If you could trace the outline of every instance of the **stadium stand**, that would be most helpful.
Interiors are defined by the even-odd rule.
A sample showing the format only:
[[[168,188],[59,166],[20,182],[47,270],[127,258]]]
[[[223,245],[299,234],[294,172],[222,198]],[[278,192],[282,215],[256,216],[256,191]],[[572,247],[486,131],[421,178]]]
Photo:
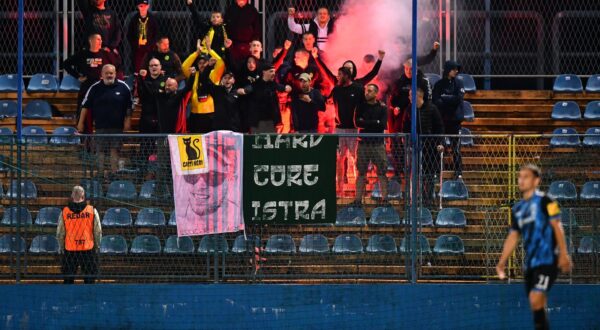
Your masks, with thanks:
[[[371,253],[395,253],[398,251],[395,239],[390,235],[379,235],[377,234],[370,237],[366,248],[366,252]]]
[[[103,236],[100,245],[100,254],[127,254],[128,248],[127,242],[123,236],[119,235],[106,235],[108,236]]]
[[[335,238],[332,250],[333,253],[344,254],[348,254],[363,253],[363,247],[361,239],[357,235],[353,234],[341,234]]]
[[[132,216],[130,212],[127,208],[109,208],[104,215],[102,219],[102,226],[109,227],[126,227],[132,225]]]
[[[10,207],[6,209],[3,215],[2,221],[2,225],[11,226],[16,226],[18,221],[21,226],[32,226],[32,217],[30,211],[26,207],[20,206],[22,207]],[[20,215],[19,211],[20,209]]]
[[[58,253],[59,247],[58,241],[54,235],[48,235],[39,235],[33,238],[31,245],[29,249],[29,252],[37,254],[54,254]]]
[[[596,93],[600,92],[600,74],[595,74],[591,76],[588,79],[586,86],[586,92],[589,93]]]
[[[557,102],[554,106],[552,112],[552,119],[557,120],[581,120],[581,113],[579,107],[577,103],[573,101],[563,101],[561,102]]]
[[[600,101],[592,101],[587,104],[584,113],[584,119],[588,120],[596,120],[600,119]]]
[[[58,127],[53,130],[52,135],[50,139],[50,144],[61,145],[78,145],[82,142],[79,136],[76,136],[77,130],[73,127]]]
[[[2,74],[4,75],[0,75],[0,92],[3,93],[17,92],[18,86],[18,82],[17,80],[18,78],[16,74]],[[23,81],[21,81],[21,84],[23,88],[23,90],[25,90]]]
[[[157,208],[145,208],[140,210],[137,216],[136,220],[135,225],[139,227],[159,227],[165,225],[165,216],[162,210]]]
[[[45,73],[39,73],[32,76],[27,87],[27,93],[56,93],[58,90],[58,82],[55,76]]]
[[[593,127],[586,130],[585,135],[583,141],[583,145],[587,147],[596,147],[600,146],[600,127]]]
[[[465,254],[465,249],[463,241],[459,236],[455,235],[443,235],[438,237],[435,243],[433,250],[434,254]]]
[[[437,216],[435,223],[436,226],[443,227],[464,227],[468,224],[464,213],[460,208],[455,208],[449,207],[451,208],[445,208],[440,211]]]
[[[79,80],[72,76],[67,74],[66,73],[60,83],[59,92],[79,92],[79,91],[81,84]]]
[[[449,180],[444,182],[443,183],[441,189],[440,194],[444,199],[449,200],[465,200],[469,198],[469,193],[464,181],[460,180]]]
[[[207,235],[202,237],[198,247],[198,252],[202,254],[212,253],[216,252],[225,253],[229,253],[229,246],[227,241],[224,236],[220,235]]]
[[[338,211],[335,224],[337,226],[366,226],[366,217],[365,212],[362,208],[352,207],[345,207]]]
[[[111,199],[120,200],[134,200],[137,198],[137,194],[135,185],[131,181],[125,180],[119,180],[111,182],[107,191],[106,197]]]
[[[468,93],[475,93],[477,90],[475,82],[472,76],[466,73],[461,73],[456,77],[459,79],[463,82],[465,92]]]
[[[299,248],[299,253],[329,253],[330,251],[328,241],[324,235],[320,234],[308,234],[302,238]]]
[[[400,225],[400,217],[396,210],[392,207],[377,207],[371,211],[371,216],[369,221],[369,225],[373,225],[377,226],[380,225],[389,226]]]
[[[400,183],[395,180],[389,180],[387,186],[388,184],[388,191],[387,189],[388,194],[387,198],[390,200],[398,200],[402,198],[402,188],[400,184]],[[377,182],[374,187],[372,191],[371,198],[376,199],[380,199],[382,198],[380,189],[379,182]]]
[[[473,108],[470,102],[468,101],[463,101],[462,105],[462,109],[464,114],[464,121],[469,122],[473,122],[475,119],[475,113]]]
[[[10,234],[6,234],[1,236],[0,237],[0,253],[16,253],[17,251],[21,252],[25,252],[26,246],[26,240],[21,236],[19,240],[16,235]]]
[[[58,218],[62,210],[57,207],[43,207],[39,209],[37,214],[36,219],[34,224],[38,226],[58,226]]]
[[[468,128],[462,127],[459,131],[459,135],[461,135],[460,140],[461,146],[466,147],[473,147],[474,145],[474,140],[471,132]]]
[[[28,144],[48,144],[48,136],[44,128],[37,126],[28,126],[24,127],[22,131],[24,142]]]
[[[20,198],[25,199],[36,199],[38,195],[37,187],[32,181],[28,180],[24,180],[20,182],[21,189]],[[14,199],[18,197],[17,192],[17,187],[20,183],[16,180],[12,180],[10,183],[9,188],[6,194],[6,197]]]
[[[577,75],[571,74],[564,74],[557,76],[554,82],[553,91],[556,92],[562,92],[579,93],[583,92],[583,86],[581,80]]]
[[[261,246],[261,241],[259,236],[253,235],[238,235],[235,239],[232,248],[232,253],[241,253],[254,252],[254,248],[257,248]]]
[[[417,242],[416,246],[417,250],[417,253],[422,254],[428,254],[432,252],[431,249],[430,245],[427,239],[424,235],[418,233],[417,238]],[[409,236],[407,237],[403,237],[401,243],[400,242],[399,252],[402,253],[407,253],[410,251],[411,241],[411,237]]]
[[[96,198],[103,197],[103,192],[102,185],[98,180],[90,179],[80,179],[80,184],[84,189],[88,198]]]
[[[154,235],[141,235],[135,237],[131,244],[130,253],[135,254],[157,254],[161,252],[161,245],[160,241],[158,237]]]
[[[568,181],[555,181],[550,184],[550,186],[548,190],[548,194],[559,201],[563,201],[576,200],[577,198],[577,191],[575,186],[572,182]]]
[[[550,146],[555,147],[576,147],[580,146],[581,142],[578,135],[577,136],[577,131],[573,128],[559,128],[554,130],[552,139],[550,141]]]
[[[166,240],[163,252],[169,254],[188,254],[194,252],[194,245],[193,240],[189,237],[179,237],[176,235],[170,235]]]
[[[581,190],[580,195],[580,199],[583,200],[600,200],[600,181],[589,181],[584,184]]]
[[[272,235],[268,240],[265,249],[265,253],[284,254],[296,253],[296,247],[293,239],[290,235],[282,234],[277,235]]]
[[[598,243],[598,239],[590,236],[583,236],[580,241],[579,246],[577,249],[577,253],[582,254],[593,254],[599,252],[600,252],[600,244]]]
[[[0,101],[0,119],[11,118],[15,118],[17,115],[18,110],[18,106],[17,103],[11,100],[4,100]]]

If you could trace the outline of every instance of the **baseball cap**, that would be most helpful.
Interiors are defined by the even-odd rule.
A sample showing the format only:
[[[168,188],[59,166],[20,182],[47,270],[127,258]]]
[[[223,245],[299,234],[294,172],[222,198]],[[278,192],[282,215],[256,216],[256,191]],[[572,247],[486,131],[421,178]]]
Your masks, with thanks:
[[[136,6],[142,4],[150,5],[149,4],[149,0],[136,0]]]

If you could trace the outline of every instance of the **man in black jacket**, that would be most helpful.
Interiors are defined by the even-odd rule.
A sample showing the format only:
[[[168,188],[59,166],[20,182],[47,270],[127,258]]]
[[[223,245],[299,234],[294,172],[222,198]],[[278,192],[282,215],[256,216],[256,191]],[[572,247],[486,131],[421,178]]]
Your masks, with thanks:
[[[133,72],[138,72],[143,68],[145,68],[144,61],[148,53],[154,49],[158,35],[158,23],[156,18],[149,10],[149,0],[136,0],[138,12],[132,17],[128,27],[127,36],[131,51],[131,64],[133,68]]]
[[[121,24],[115,12],[111,9],[106,7],[105,4],[106,0],[77,0],[80,10],[83,16],[85,36],[87,36],[93,33],[97,33],[101,35],[103,43],[102,45],[105,50],[117,54],[119,53],[118,49],[122,40]]]
[[[233,42],[229,50],[231,54],[233,62],[239,62],[249,55],[251,55],[250,49],[251,43],[262,39],[262,29],[260,16],[256,8],[248,3],[248,0],[236,0],[234,4],[230,5],[225,12],[225,22],[227,35]],[[251,54],[259,58],[258,54]]]
[[[238,131],[240,127],[239,104],[239,98],[240,94],[244,93],[243,90],[236,89],[234,88],[235,80],[234,74],[230,71],[228,71],[223,74],[219,85],[215,85],[209,78],[210,72],[213,68],[213,66],[209,66],[202,74],[200,77],[200,83],[206,86],[209,94],[213,97],[215,110],[213,120],[213,130],[223,130]]]
[[[386,175],[387,167],[387,157],[385,147],[385,141],[383,137],[358,137],[357,160],[356,164],[358,173],[356,184],[356,197],[353,204],[357,206],[362,205],[362,200],[364,193],[369,162],[376,166],[378,180],[381,190],[383,204],[387,204],[387,179]],[[363,102],[358,108],[356,112],[356,125],[359,129],[359,133],[377,133],[382,134],[387,126],[387,110],[385,106],[378,102],[377,97],[379,90],[378,86],[374,84],[368,84],[365,89],[364,93],[366,102]]]
[[[168,77],[173,78],[179,82],[185,79],[185,77],[182,71],[182,63],[179,56],[175,52],[170,49],[170,39],[166,36],[161,36],[157,38],[156,46],[156,50],[153,50],[148,53],[144,61],[144,67],[147,67],[149,62],[151,58],[156,58],[160,61],[161,65],[164,75]]]
[[[441,137],[427,136],[421,140],[421,165],[423,187],[422,194],[424,202],[428,205],[433,199],[434,178],[440,162],[440,154],[443,150],[443,142]],[[440,135],[444,134],[444,125],[441,115],[435,105],[424,99],[424,91],[418,87],[417,92],[417,121],[416,126],[418,135]],[[411,131],[412,120],[411,115],[411,111],[404,111],[403,126],[402,132],[409,134]],[[412,90],[409,94],[410,101],[412,99]]]
[[[433,93],[433,102],[440,111],[444,122],[445,130],[445,134],[452,135],[458,135],[461,127],[461,123],[463,120],[460,109],[462,105],[465,91],[462,81],[456,78],[460,70],[460,66],[457,62],[451,61],[446,61],[443,74],[442,79],[436,83]],[[462,178],[462,159],[460,151],[460,137],[450,138],[453,155],[454,170],[456,178]]]
[[[293,121],[293,125],[296,132],[305,133],[316,133],[318,128],[319,120],[318,112],[322,112],[325,111],[325,100],[320,91],[317,89],[311,87],[311,78],[309,74],[303,72],[299,77],[301,89],[299,93],[292,95],[291,109]]]
[[[251,133],[275,133],[278,127],[282,125],[282,121],[277,92],[284,92],[288,93],[293,90],[289,85],[285,85],[280,84],[275,81],[275,68],[272,66],[266,66],[262,68],[262,77],[251,85],[251,89],[244,88],[244,90],[248,90],[250,99],[251,107],[241,110],[251,112],[245,117],[248,118],[248,124],[251,128]]]
[[[228,37],[224,23],[222,11],[213,11],[211,14],[210,21],[206,22],[200,15],[193,0],[186,0],[187,5],[192,15],[192,21],[194,26],[196,39],[200,39],[204,42],[205,37],[208,36],[208,41],[206,42],[211,44],[205,46],[210,48],[216,52],[221,58],[225,58],[225,52],[227,48],[231,46],[231,41]]]

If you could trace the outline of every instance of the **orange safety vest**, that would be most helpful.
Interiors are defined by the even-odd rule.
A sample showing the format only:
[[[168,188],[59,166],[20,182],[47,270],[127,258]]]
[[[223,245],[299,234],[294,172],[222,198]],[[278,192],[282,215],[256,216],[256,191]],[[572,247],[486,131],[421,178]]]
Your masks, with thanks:
[[[65,250],[70,251],[86,251],[91,250],[94,246],[94,236],[93,232],[94,222],[94,210],[91,205],[87,205],[80,213],[74,213],[67,207],[64,208],[62,213],[66,232],[65,243]]]

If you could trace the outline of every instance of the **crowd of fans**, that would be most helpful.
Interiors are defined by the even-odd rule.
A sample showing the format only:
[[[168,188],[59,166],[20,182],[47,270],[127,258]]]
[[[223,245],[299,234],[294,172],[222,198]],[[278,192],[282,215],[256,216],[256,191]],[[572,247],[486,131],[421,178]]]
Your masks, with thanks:
[[[65,70],[82,82],[78,103],[78,131],[88,133],[119,133],[128,130],[133,104],[141,104],[140,133],[205,133],[217,130],[230,130],[245,133],[339,133],[343,134],[370,133],[410,133],[412,64],[409,56],[403,64],[404,70],[388,87],[386,100],[379,99],[381,86],[375,83],[385,55],[384,49],[363,58],[368,72],[364,77],[357,77],[357,65],[349,60],[334,71],[326,65],[328,36],[334,31],[335,22],[327,8],[319,8],[314,19],[307,24],[297,22],[295,8],[289,8],[287,21],[290,34],[298,34],[302,41],[295,46],[289,39],[274,50],[272,62],[265,58],[261,41],[262,29],[259,13],[247,0],[236,0],[225,12],[213,11],[208,21],[202,18],[196,6],[199,0],[183,0],[191,14],[196,51],[181,58],[171,50],[169,36],[160,33],[157,18],[149,9],[148,0],[137,0],[137,11],[124,30],[113,11],[105,5],[105,0],[77,0],[84,18],[88,47],[63,62]],[[418,91],[418,129],[421,134],[458,134],[461,122],[460,109],[464,92],[461,82],[456,77],[461,65],[450,61],[445,64],[443,78],[433,87],[421,71],[417,71]],[[358,176],[357,187],[361,190],[369,162],[376,166],[385,200],[385,175],[387,160],[383,140],[372,138],[342,138],[340,144],[340,161],[356,157]],[[136,78],[133,90],[124,89],[122,61],[118,50],[123,40],[130,45],[132,70]],[[403,141],[391,139],[392,163],[396,176],[403,174]],[[458,139],[452,139],[456,176],[462,176]],[[430,53],[418,58],[418,66],[433,62],[440,44],[435,42]],[[289,125],[284,125],[283,114],[289,114]],[[438,154],[434,149],[426,154]],[[137,102],[125,101],[129,97]],[[343,186],[344,178],[337,185]]]

